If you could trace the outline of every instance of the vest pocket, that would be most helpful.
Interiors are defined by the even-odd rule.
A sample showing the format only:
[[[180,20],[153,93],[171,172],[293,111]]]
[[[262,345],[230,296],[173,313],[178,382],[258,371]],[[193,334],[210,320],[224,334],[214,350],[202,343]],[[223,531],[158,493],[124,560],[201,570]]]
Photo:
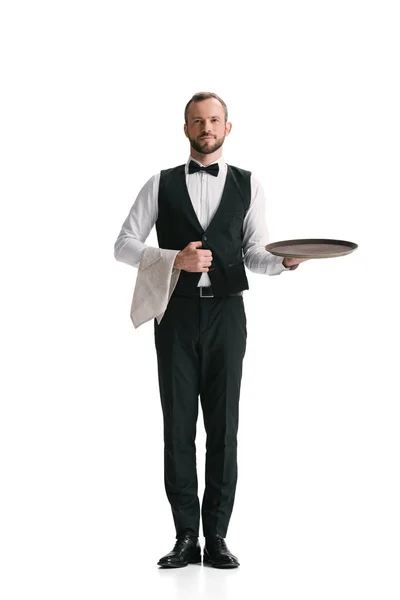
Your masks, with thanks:
[[[230,267],[234,267],[240,265],[244,265],[244,261],[242,259],[242,261],[234,263],[229,263],[228,265],[229,269]]]
[[[230,220],[238,218],[244,220],[244,216],[243,211],[239,209],[240,210],[228,211],[224,211],[222,214],[225,219],[229,221]]]

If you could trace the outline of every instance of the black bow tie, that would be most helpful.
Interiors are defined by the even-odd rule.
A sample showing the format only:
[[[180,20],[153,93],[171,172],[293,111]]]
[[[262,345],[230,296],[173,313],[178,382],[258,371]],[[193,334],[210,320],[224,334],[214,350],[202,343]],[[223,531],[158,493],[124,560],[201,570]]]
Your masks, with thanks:
[[[201,166],[197,163],[193,161],[192,160],[189,164],[189,171],[188,169],[189,174],[191,174],[199,171],[206,172],[214,176],[217,176],[219,172],[219,167],[218,163],[215,163],[207,167]]]

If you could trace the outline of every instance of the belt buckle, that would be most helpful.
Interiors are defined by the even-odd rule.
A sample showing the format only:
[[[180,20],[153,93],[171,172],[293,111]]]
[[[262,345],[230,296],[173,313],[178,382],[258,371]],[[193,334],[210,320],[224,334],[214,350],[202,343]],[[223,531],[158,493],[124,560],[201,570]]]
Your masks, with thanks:
[[[204,286],[200,286],[200,297],[203,298],[210,298],[214,297],[214,294],[208,295],[203,295],[202,290],[203,292]]]

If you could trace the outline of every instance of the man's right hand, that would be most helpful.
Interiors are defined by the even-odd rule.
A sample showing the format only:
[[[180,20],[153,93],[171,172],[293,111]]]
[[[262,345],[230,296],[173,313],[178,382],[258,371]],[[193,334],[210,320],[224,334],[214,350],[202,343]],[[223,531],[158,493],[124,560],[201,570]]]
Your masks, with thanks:
[[[176,256],[174,264],[174,268],[191,272],[208,272],[212,261],[212,254],[210,250],[198,250],[202,247],[202,243],[200,240],[195,242],[191,242],[182,250]]]

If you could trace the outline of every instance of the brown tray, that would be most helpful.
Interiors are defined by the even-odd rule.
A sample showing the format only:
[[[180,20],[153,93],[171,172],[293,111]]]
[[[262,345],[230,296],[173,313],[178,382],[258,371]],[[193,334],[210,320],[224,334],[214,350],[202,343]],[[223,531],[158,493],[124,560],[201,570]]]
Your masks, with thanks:
[[[270,243],[264,247],[271,253],[278,256],[292,258],[325,258],[341,256],[352,252],[359,246],[352,242],[339,240],[327,239],[296,239]]]

